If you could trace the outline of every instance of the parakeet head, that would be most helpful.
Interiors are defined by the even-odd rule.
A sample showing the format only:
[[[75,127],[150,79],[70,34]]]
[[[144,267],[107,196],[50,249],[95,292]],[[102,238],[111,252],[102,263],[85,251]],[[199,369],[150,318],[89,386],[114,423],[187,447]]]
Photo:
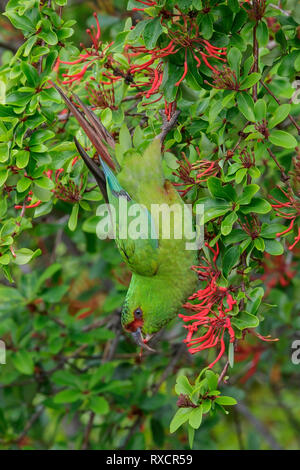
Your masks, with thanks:
[[[146,349],[149,349],[148,342],[152,337],[156,333],[167,324],[174,315],[172,309],[166,308],[164,299],[168,296],[161,296],[158,292],[148,291],[147,295],[139,295],[139,290],[136,285],[133,291],[129,290],[127,297],[123,306],[121,317],[121,322],[124,330],[131,335],[134,341],[140,346]]]
[[[147,312],[147,310],[143,310],[143,306],[135,306],[130,302],[125,302],[122,311],[121,317],[121,321],[123,328],[126,332],[131,334],[134,341],[140,346],[146,349],[151,349],[147,344],[147,343],[155,332],[151,323],[151,312]],[[150,324],[148,323],[150,318]],[[159,330],[160,328],[156,329]]]

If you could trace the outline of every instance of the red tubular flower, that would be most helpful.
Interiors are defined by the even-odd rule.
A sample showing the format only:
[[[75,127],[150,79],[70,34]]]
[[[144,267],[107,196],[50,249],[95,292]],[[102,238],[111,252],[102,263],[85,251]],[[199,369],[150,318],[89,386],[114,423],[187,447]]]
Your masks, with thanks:
[[[183,73],[174,85],[178,87],[182,83],[188,72],[188,51],[196,62],[199,68],[202,62],[217,75],[219,72],[209,61],[214,60],[225,62],[226,48],[220,48],[213,45],[199,35],[199,28],[194,19],[180,11],[177,5],[178,14],[171,16],[171,24],[163,22],[164,16],[162,19],[162,24],[168,31],[167,35],[171,41],[163,48],[156,47],[150,50],[143,46],[127,46],[128,53],[128,57],[145,57],[145,62],[131,65],[129,71],[134,77],[134,82],[130,86],[149,87],[142,93],[148,98],[159,91],[159,87],[162,81],[162,59],[182,51],[184,58]],[[142,74],[143,78],[147,77],[149,81],[138,83],[138,79],[137,74]],[[176,21],[173,17],[176,16]]]
[[[179,86],[180,84],[184,79],[188,71],[187,58],[187,49],[185,49],[185,53],[184,68],[184,72],[182,76],[179,80],[179,81],[175,83],[175,86]]]
[[[39,206],[42,202],[43,201],[39,200],[35,202],[36,203],[25,205],[26,206],[20,205],[14,205],[15,209],[19,210],[24,208],[25,210],[28,209],[35,208]],[[32,196],[32,191],[30,191],[29,194],[26,199],[27,202],[31,202],[32,200],[31,194]]]
[[[79,158],[79,156],[75,156],[72,161],[71,166],[72,164],[72,167],[75,165]]]
[[[292,231],[296,220],[300,215],[300,205],[299,200],[297,200],[291,190],[287,191],[283,190],[283,188],[277,186],[280,191],[281,191],[283,200],[279,200],[272,196],[269,197],[273,202],[271,204],[276,213],[276,217],[277,216],[290,221],[290,223],[287,229],[281,232],[276,234],[277,237],[281,236]],[[300,226],[298,232],[294,239],[294,243],[287,248],[292,251],[296,245],[300,240]]]
[[[90,38],[92,42],[92,47],[89,49],[84,49],[85,52],[80,54],[78,59],[76,59],[73,61],[64,61],[58,58],[53,69],[58,72],[60,64],[73,65],[82,64],[83,66],[81,70],[73,74],[63,73],[62,76],[66,78],[62,83],[65,84],[70,84],[83,79],[86,73],[86,72],[95,61],[103,58],[107,50],[113,43],[113,42],[109,44],[101,50],[100,49],[102,45],[102,41],[100,41],[101,30],[98,18],[97,13],[93,13],[96,23],[96,30],[93,24],[90,29],[87,29],[86,31]]]
[[[206,182],[210,176],[215,176],[219,173],[218,160],[214,161],[204,160],[199,160],[192,164],[189,161],[185,154],[182,152],[183,159],[177,161],[179,167],[176,172],[173,172],[173,175],[178,177],[182,182],[172,183],[177,188],[185,187],[185,189],[177,189],[183,198],[195,185],[200,185]],[[198,147],[195,148],[200,158],[200,151]]]
[[[188,331],[186,339],[184,341],[187,345],[191,354],[204,350],[220,346],[219,352],[215,360],[209,366],[210,369],[216,364],[223,355],[225,351],[225,344],[224,337],[226,331],[229,335],[229,341],[234,342],[235,338],[235,334],[231,324],[231,318],[229,314],[237,303],[227,288],[217,285],[217,280],[221,273],[217,268],[216,263],[219,253],[219,247],[217,242],[215,249],[206,244],[213,255],[213,260],[211,263],[206,261],[203,264],[193,269],[198,272],[199,278],[207,283],[206,287],[197,291],[187,300],[192,301],[198,300],[198,303],[187,302],[183,307],[190,311],[195,312],[191,315],[179,314],[179,316],[185,322],[193,322],[188,325],[183,325]],[[193,337],[199,328],[202,332],[206,330],[201,336]]]

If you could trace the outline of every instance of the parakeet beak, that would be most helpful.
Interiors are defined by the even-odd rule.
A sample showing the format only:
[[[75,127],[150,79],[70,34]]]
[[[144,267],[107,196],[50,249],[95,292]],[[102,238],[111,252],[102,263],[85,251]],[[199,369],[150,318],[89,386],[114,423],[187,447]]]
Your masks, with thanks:
[[[141,347],[149,351],[154,352],[156,351],[149,346],[148,347],[147,340],[148,342],[151,337],[152,336],[146,336],[146,338],[144,340],[141,330],[141,328],[137,328],[135,332],[131,332],[133,338],[136,343]]]

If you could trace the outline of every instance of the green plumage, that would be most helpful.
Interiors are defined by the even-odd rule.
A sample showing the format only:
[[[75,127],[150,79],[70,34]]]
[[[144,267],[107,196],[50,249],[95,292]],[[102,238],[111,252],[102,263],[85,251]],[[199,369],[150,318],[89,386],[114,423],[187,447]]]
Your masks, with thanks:
[[[142,330],[144,334],[150,335],[158,331],[174,317],[182,304],[193,291],[196,281],[196,275],[190,268],[195,262],[195,252],[186,250],[185,239],[174,239],[172,231],[170,239],[161,239],[162,233],[158,233],[158,246],[154,248],[147,240],[117,240],[122,256],[133,272],[132,278],[126,298],[122,313],[122,323],[124,327],[134,321],[134,310],[139,307],[143,313],[143,325]],[[118,182],[122,187],[136,203],[143,204],[150,212],[152,204],[178,205],[178,210],[182,212],[183,202],[177,191],[169,181],[165,180],[162,168],[160,146],[159,139],[155,139],[149,146],[142,157],[138,154],[130,154],[124,157],[121,171],[117,175]],[[116,205],[116,196],[109,193],[110,204]],[[158,220],[153,219],[157,231],[159,226]]]
[[[105,199],[109,201],[115,209],[117,229],[124,228],[123,217],[118,215],[120,204],[126,201],[129,210],[138,204],[143,206],[142,213],[152,233],[156,234],[156,239],[149,238],[148,234],[142,233],[142,237],[135,239],[134,235],[115,239],[120,252],[133,274],[123,307],[121,320],[124,329],[131,332],[136,342],[142,346],[146,343],[141,333],[146,334],[146,340],[170,321],[178,312],[182,304],[193,291],[196,284],[196,275],[190,268],[195,262],[195,251],[187,250],[185,236],[176,238],[174,226],[183,228],[181,220],[184,204],[181,198],[171,183],[165,179],[162,167],[160,138],[154,139],[142,156],[137,153],[131,152],[124,155],[121,169],[117,170],[118,166],[112,159],[108,148],[113,149],[115,144],[113,139],[93,112],[81,102],[79,98],[74,96],[80,107],[81,112],[57,85],[54,85],[88,137],[94,145],[101,160],[103,171],[99,168],[75,139],[76,146],[85,163],[94,176]],[[163,237],[162,227],[159,221],[160,215],[151,211],[153,204],[165,205],[167,208],[176,204],[176,209],[172,216],[170,238]]]

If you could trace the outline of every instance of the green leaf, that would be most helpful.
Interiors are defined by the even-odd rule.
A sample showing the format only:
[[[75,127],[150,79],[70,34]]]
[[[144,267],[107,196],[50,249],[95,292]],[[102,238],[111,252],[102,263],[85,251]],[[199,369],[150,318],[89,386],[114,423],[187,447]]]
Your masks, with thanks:
[[[240,67],[242,55],[240,50],[235,47],[231,47],[227,55],[227,59],[230,66],[232,70],[236,73],[237,77],[241,76],[240,75]]]
[[[264,119],[266,119],[267,109],[265,101],[262,99],[258,99],[254,106],[254,108],[255,116],[257,121],[261,121]]]
[[[182,375],[178,377],[177,378],[175,387],[175,391],[178,395],[181,394],[185,394],[189,395],[193,390],[193,388],[186,376]]]
[[[248,236],[247,233],[240,229],[234,229],[225,239],[225,241],[226,245],[236,243],[238,243],[244,240],[249,237]]]
[[[24,177],[22,177],[17,183],[17,184],[16,188],[19,193],[21,193],[25,191],[30,187],[32,182],[31,179]]]
[[[16,369],[21,373],[27,375],[32,375],[34,371],[34,363],[31,355],[27,350],[23,349],[18,351],[13,355],[12,356],[12,362]]]
[[[238,217],[236,213],[236,212],[232,211],[234,212],[229,213],[223,220],[221,224],[221,231],[222,235],[226,236],[227,235],[231,232],[233,224],[237,221]]]
[[[3,169],[5,168],[1,169],[0,170],[0,187],[3,186],[6,181],[8,177],[8,169]]]
[[[253,289],[250,293],[248,293],[249,300],[247,302],[247,310],[250,314],[255,315],[261,303],[262,299],[264,295],[264,290],[262,287],[258,287]]]
[[[175,85],[178,81],[182,75],[182,67],[179,67],[178,65],[171,62],[167,62],[166,66],[164,68],[164,72],[162,84],[162,89],[164,93],[164,96],[167,102],[170,103],[174,101],[177,95],[178,89]]]
[[[127,39],[129,42],[133,42],[137,40],[140,36],[148,23],[152,21],[149,19],[146,20],[143,20],[138,22],[134,28],[130,31],[127,37]]]
[[[229,406],[237,404],[237,402],[233,397],[225,396],[220,396],[216,398],[215,402],[219,404],[220,405],[225,405]]]
[[[270,254],[276,256],[283,254],[284,250],[282,245],[279,241],[275,240],[265,240],[265,251]]]
[[[238,184],[240,184],[246,175],[247,173],[247,168],[243,168],[239,169],[236,173],[235,178],[235,182]]]
[[[193,447],[195,432],[195,431],[189,424],[188,426],[188,437],[190,449],[194,448]]]
[[[75,230],[77,226],[78,215],[79,209],[79,204],[75,204],[72,208],[72,210],[68,223],[68,227],[71,231],[75,231]]]
[[[284,131],[278,130],[272,130],[269,137],[270,142],[275,145],[286,148],[290,149],[296,147],[297,143],[296,139],[290,134]]]
[[[125,122],[121,127],[119,135],[119,139],[120,145],[122,149],[123,153],[131,148],[132,148],[132,146],[131,137],[127,126]]]
[[[31,136],[29,142],[29,146],[31,147],[39,145],[52,138],[55,136],[55,133],[48,129],[40,129],[42,130],[35,131]]]
[[[246,77],[242,82],[240,86],[241,91],[242,90],[250,88],[254,85],[260,80],[261,76],[261,74],[255,72]]]
[[[233,267],[237,264],[239,260],[240,254],[239,246],[235,245],[226,250],[223,260],[223,274],[226,279],[228,275],[231,271]]]
[[[216,199],[206,198],[202,198],[197,201],[197,204],[203,204],[204,208],[204,223],[208,222],[208,221],[221,216],[225,214],[230,210],[231,206],[230,204],[223,201]]]
[[[30,155],[28,151],[24,150],[20,150],[15,154],[16,162],[16,166],[21,169],[26,167],[29,161],[29,157]]]
[[[256,249],[262,252],[265,250],[265,244],[263,239],[259,237],[259,238],[254,239],[254,245]]]
[[[233,13],[237,13],[240,9],[239,1],[237,0],[228,0],[228,5],[231,10]]]
[[[38,73],[35,67],[26,62],[22,62],[21,65],[22,70],[27,79],[29,86],[35,88],[38,84],[40,80],[39,74]]]
[[[206,370],[205,373],[205,377],[206,377],[209,389],[210,390],[216,390],[218,386],[218,378],[217,374],[216,374],[211,370]]]
[[[165,152],[164,155],[164,160],[165,160],[168,167],[174,170],[178,168],[179,166],[179,162],[178,164],[177,159],[175,155],[170,152]]]
[[[90,408],[94,413],[99,414],[107,414],[109,411],[109,405],[106,399],[102,397],[98,396],[93,396],[90,398],[89,405]]]
[[[192,409],[190,408],[179,408],[175,414],[170,424],[170,433],[174,433],[178,428],[188,420]]]
[[[224,186],[223,187],[222,182],[219,178],[215,177],[210,177],[207,182],[208,188],[212,196],[230,201],[235,201],[236,199],[236,193],[232,185],[228,184]]]
[[[68,285],[63,284],[54,287],[48,288],[48,290],[44,293],[41,296],[45,302],[54,303],[60,302],[61,300],[68,290]]]
[[[145,44],[146,47],[151,50],[155,47],[157,40],[162,33],[163,31],[160,18],[158,17],[153,20],[146,24],[146,25],[142,33]]]
[[[265,200],[261,198],[256,197],[252,199],[250,203],[246,206],[241,207],[240,209],[244,214],[248,214],[252,212],[261,214],[265,214],[271,211],[272,208],[270,204]]]
[[[259,22],[257,28],[257,37],[260,47],[265,46],[266,46],[269,40],[269,32],[267,24],[263,20]]]
[[[190,412],[189,419],[189,424],[193,429],[197,429],[200,427],[202,420],[202,406],[200,405],[199,407],[195,408]]]
[[[252,98],[248,93],[244,93],[241,92],[237,93],[237,100],[238,108],[248,121],[253,122],[255,122],[254,107],[254,103]]]
[[[237,316],[232,317],[231,321],[233,326],[241,330],[248,328],[254,328],[258,326],[259,322],[258,318],[256,316],[249,313],[245,311],[241,311]]]
[[[283,225],[278,223],[275,223],[271,224],[263,224],[261,230],[260,236],[264,238],[271,239],[276,238],[277,234],[282,232],[287,228]]]
[[[19,16],[15,10],[14,9],[10,9],[3,14],[8,17],[12,24],[18,29],[22,30],[23,34],[26,33],[24,34],[34,33],[35,31],[35,26],[31,20],[25,15]]]
[[[82,396],[79,390],[67,389],[59,392],[54,396],[54,403],[61,404],[68,403],[72,403],[82,399]]]
[[[14,263],[18,265],[23,265],[28,263],[34,258],[42,253],[40,249],[33,251],[27,248],[22,248],[17,251],[16,252],[16,256],[14,259]]]
[[[268,128],[271,129],[273,128],[281,122],[284,121],[290,112],[291,106],[290,104],[284,104],[278,107],[277,107],[272,117],[271,118],[268,122]]]
[[[35,184],[42,188],[51,190],[52,189],[54,188],[54,182],[49,178],[45,176],[43,176],[34,180]]]

